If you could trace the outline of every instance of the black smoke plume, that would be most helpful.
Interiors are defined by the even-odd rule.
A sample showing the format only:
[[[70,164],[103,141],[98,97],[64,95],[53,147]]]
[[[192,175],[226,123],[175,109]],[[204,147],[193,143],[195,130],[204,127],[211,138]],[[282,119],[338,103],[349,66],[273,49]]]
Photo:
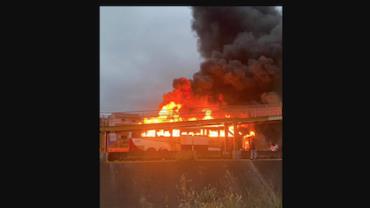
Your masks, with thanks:
[[[239,104],[281,103],[282,85],[282,16],[274,7],[263,6],[259,7],[192,7],[193,17],[192,28],[196,33],[198,37],[198,47],[199,51],[205,60],[201,65],[200,70],[194,74],[191,82],[192,92],[197,95],[207,95],[211,100],[216,101],[222,97],[223,101],[230,105]],[[276,142],[277,139],[281,137],[281,125],[268,126],[264,125],[260,129],[268,137],[271,142]]]
[[[275,7],[264,6],[260,7],[192,7],[193,17],[192,28],[198,36],[198,49],[204,59],[199,71],[194,74],[192,79],[180,78],[173,80],[173,91],[164,94],[162,105],[172,101],[183,104],[182,113],[188,113],[194,111],[201,106],[208,106],[209,104],[228,105],[271,104],[280,104],[282,91],[282,15]],[[256,125],[257,130],[261,131],[269,141],[275,143],[281,139],[282,124],[272,125]]]
[[[264,103],[263,97],[267,93],[273,92],[281,96],[282,41],[282,15],[273,7],[193,7],[193,18],[192,29],[197,33],[199,50],[205,60],[201,65],[201,70],[193,75],[192,86],[194,93],[209,95],[215,100],[221,93],[227,104],[243,104]]]

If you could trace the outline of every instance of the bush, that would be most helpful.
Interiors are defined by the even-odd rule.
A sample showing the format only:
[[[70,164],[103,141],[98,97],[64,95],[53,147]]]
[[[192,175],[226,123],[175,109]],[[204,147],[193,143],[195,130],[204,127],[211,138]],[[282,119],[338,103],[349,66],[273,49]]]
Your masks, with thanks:
[[[235,181],[232,175],[228,171],[225,177],[226,185],[222,188],[223,192],[209,185],[205,187],[200,191],[196,191],[189,187],[190,180],[187,180],[184,175],[180,179],[178,187],[179,193],[179,197],[180,201],[179,208],[265,208],[282,208],[281,198],[277,199],[274,197],[264,189],[258,191],[245,189],[238,193],[230,188],[234,186]]]

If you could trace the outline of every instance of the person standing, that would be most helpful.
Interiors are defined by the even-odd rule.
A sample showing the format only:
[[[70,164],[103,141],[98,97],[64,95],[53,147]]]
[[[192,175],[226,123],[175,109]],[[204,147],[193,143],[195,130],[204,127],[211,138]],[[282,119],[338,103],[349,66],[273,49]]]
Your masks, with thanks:
[[[255,141],[255,137],[254,136],[250,136],[252,137],[249,137],[249,141],[250,153],[250,158],[251,160],[255,160],[257,157],[257,153]]]
[[[279,146],[277,145],[279,144],[272,143],[270,148],[272,152],[274,152],[278,151]]]

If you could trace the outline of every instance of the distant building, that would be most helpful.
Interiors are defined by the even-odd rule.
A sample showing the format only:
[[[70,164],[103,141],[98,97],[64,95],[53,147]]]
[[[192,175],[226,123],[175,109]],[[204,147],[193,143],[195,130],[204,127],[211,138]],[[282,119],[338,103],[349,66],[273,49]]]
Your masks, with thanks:
[[[113,113],[107,118],[109,127],[110,126],[114,126],[128,124],[135,124],[139,123],[142,119],[140,115],[136,114],[120,112],[116,112],[114,113]]]
[[[121,112],[115,112],[108,115],[101,115],[100,119],[101,125],[114,126],[116,126],[128,124],[136,124],[142,121],[142,117],[140,115],[136,114]],[[123,131],[121,132],[112,132],[108,133],[107,137],[108,152],[121,151],[125,152],[128,151],[128,132]]]

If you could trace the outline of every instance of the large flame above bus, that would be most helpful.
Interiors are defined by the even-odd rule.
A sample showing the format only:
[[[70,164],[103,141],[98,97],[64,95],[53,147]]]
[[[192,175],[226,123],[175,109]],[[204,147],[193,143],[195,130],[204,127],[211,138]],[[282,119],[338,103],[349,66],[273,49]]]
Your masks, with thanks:
[[[158,113],[158,116],[146,118],[143,119],[143,122],[139,122],[142,123],[146,124],[161,123],[170,122],[189,121],[204,120],[208,120],[213,119],[212,112],[212,110],[208,108],[204,108],[200,111],[204,114],[203,115],[200,119],[196,117],[197,113],[194,114],[193,117],[185,118],[182,117],[180,113],[180,109],[182,108],[182,104],[177,103],[173,101],[171,101],[171,102],[167,104],[162,106]]]
[[[181,109],[183,108],[183,104],[178,103],[171,101],[161,107],[156,116],[149,117],[145,117],[140,124],[152,124],[157,123],[178,122],[187,121],[208,120],[215,119],[211,107],[207,108],[201,108],[196,111],[192,114],[183,116]],[[227,129],[224,129],[220,126],[213,126],[214,129],[210,128],[200,128],[195,130],[177,129],[178,128],[170,129],[152,129],[142,132],[141,136],[154,138],[155,137],[169,137],[192,136],[206,136],[212,138],[224,138],[228,136],[233,136],[234,132],[234,127],[232,126],[227,127],[228,134],[224,131]],[[224,112],[220,109],[216,109],[218,117],[215,118],[231,118],[230,113]],[[250,131],[246,136],[255,136],[255,131]],[[216,108],[213,105],[212,109]]]

